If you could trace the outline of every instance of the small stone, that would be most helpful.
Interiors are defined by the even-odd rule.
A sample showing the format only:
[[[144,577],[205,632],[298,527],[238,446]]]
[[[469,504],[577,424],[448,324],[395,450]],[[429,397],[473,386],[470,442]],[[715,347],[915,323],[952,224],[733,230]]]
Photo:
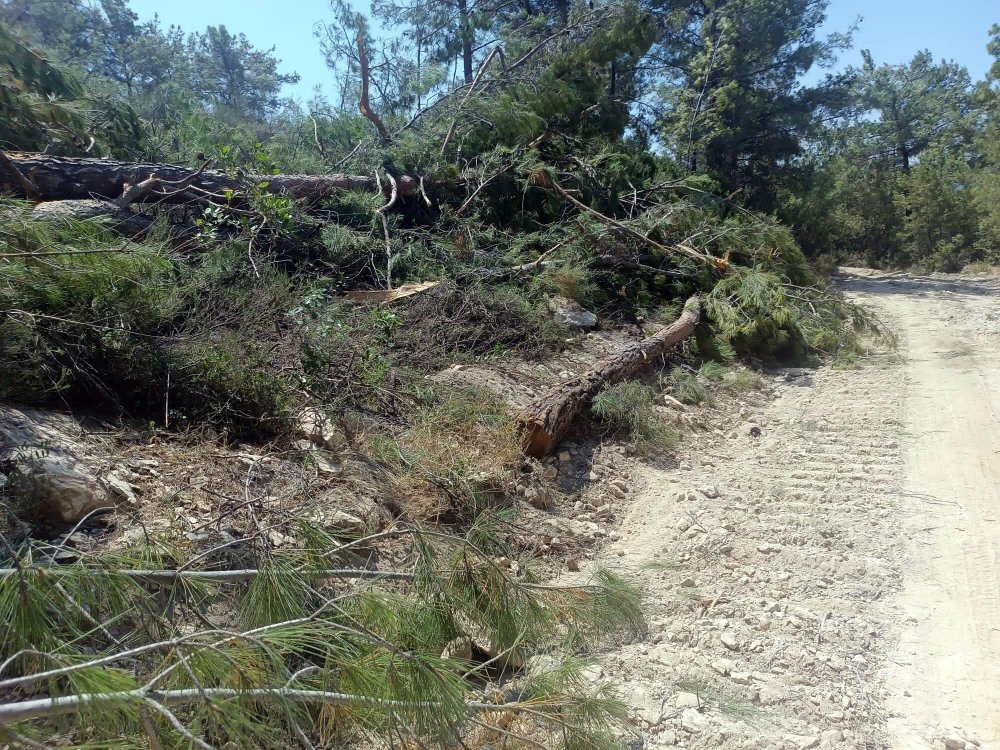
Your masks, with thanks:
[[[595,314],[583,308],[580,304],[573,300],[565,297],[555,296],[549,302],[549,308],[553,315],[553,320],[558,323],[566,324],[574,328],[588,329],[593,328],[597,325],[598,319]]]
[[[779,552],[781,550],[781,546],[777,544],[768,543],[758,544],[757,549],[758,551],[765,554],[771,554]]]
[[[945,747],[949,750],[965,750],[966,744],[965,738],[960,735],[952,734],[945,737],[944,740]]]
[[[732,651],[738,651],[740,647],[739,642],[735,634],[731,632],[725,632],[720,635],[720,640],[726,648]]]
[[[719,497],[720,493],[718,487],[713,485],[713,486],[704,487],[699,490],[704,496],[710,499],[715,499]]]
[[[125,480],[116,472],[111,472],[105,478],[105,483],[113,496],[119,500],[125,501],[130,504],[136,504],[138,500],[130,484]]]
[[[678,708],[697,708],[700,704],[700,700],[696,694],[688,692],[678,692],[674,698],[674,706]]]
[[[693,587],[696,585],[695,579],[691,577],[687,577],[681,581],[678,585],[682,587],[688,588]]]
[[[555,466],[549,465],[544,468],[542,473],[542,477],[547,480],[555,480],[558,476],[558,471]]]
[[[703,731],[707,724],[707,719],[695,708],[687,708],[682,712],[681,719],[681,725],[683,729],[692,734],[697,734]]]
[[[572,457],[569,451],[563,451],[558,454],[558,460],[562,463],[567,463],[571,461]]]
[[[790,735],[788,738],[798,750],[809,750],[818,747],[820,743],[820,738],[815,736],[810,736]]]
[[[626,493],[622,489],[615,485],[609,485],[607,488],[609,493],[613,496],[618,499],[623,499],[626,497]]]
[[[567,570],[571,572],[579,572],[580,568],[580,564],[578,560],[574,558],[567,559]]]
[[[844,735],[842,731],[838,729],[831,730],[822,731],[821,738],[821,747],[827,747],[832,746],[840,743],[844,741]]]
[[[751,685],[751,677],[750,673],[746,672],[732,672],[731,677],[732,681],[738,684],[745,685]]]
[[[711,664],[712,669],[722,676],[728,676],[736,666],[732,661],[725,659],[720,659]]]

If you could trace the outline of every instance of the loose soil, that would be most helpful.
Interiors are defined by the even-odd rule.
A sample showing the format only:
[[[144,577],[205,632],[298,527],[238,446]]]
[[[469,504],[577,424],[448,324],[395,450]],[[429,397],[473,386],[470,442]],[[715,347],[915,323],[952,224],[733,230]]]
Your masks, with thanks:
[[[870,357],[856,370],[788,370],[771,375],[772,398],[697,413],[712,424],[688,434],[675,464],[639,462],[631,469],[634,496],[601,562],[630,569],[649,593],[650,630],[646,638],[605,655],[593,678],[618,681],[634,712],[637,747],[740,748],[1000,748],[1000,462],[1000,285],[994,280],[925,278],[857,272],[844,275],[843,286],[854,299],[873,308],[900,336],[899,352]]]

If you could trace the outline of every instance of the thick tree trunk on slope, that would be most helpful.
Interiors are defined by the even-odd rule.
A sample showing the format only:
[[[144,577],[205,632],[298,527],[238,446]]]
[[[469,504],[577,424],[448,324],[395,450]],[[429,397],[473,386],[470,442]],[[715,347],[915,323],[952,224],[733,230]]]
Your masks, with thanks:
[[[568,431],[576,417],[604,386],[626,380],[692,333],[700,320],[700,302],[696,296],[687,301],[682,314],[675,322],[647,338],[628,345],[599,363],[592,369],[574,378],[556,385],[522,412],[519,419],[524,438],[525,452],[530,456],[541,457],[550,453]]]
[[[123,195],[126,184],[135,185],[155,175],[163,182],[162,191],[174,194],[165,196],[152,191],[144,198],[148,200],[186,203],[196,196],[205,197],[205,193],[221,196],[225,189],[239,190],[241,182],[224,173],[205,169],[190,183],[193,190],[172,191],[169,183],[179,183],[197,173],[187,167],[163,164],[124,162],[104,159],[59,157],[34,154],[8,153],[10,160],[22,175],[37,187],[36,200],[47,201],[100,198],[117,199]],[[257,183],[267,182],[267,192],[286,193],[295,198],[318,198],[343,190],[376,191],[378,187],[374,175],[364,176],[341,174],[323,175],[248,175],[244,182]],[[0,170],[0,192],[7,191],[22,195],[22,189],[8,170]],[[415,192],[419,185],[418,181],[409,175],[397,179],[401,195]],[[388,188],[389,182],[383,179],[383,187]]]

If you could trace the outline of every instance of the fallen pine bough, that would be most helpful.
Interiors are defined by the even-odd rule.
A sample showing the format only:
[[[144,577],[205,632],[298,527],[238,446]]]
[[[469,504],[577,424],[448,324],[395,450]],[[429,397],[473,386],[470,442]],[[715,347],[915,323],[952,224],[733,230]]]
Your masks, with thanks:
[[[604,386],[625,380],[636,374],[640,369],[689,336],[695,329],[700,319],[701,305],[697,296],[688,299],[680,317],[673,323],[641,341],[629,344],[600,362],[592,369],[569,380],[557,384],[522,412],[518,419],[523,435],[525,454],[535,457],[543,457],[552,451],[569,429],[576,417]]]

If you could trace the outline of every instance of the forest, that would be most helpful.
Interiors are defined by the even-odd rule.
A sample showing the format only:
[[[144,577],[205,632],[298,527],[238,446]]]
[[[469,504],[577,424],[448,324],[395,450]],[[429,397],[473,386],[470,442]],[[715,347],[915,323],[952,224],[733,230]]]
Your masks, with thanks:
[[[52,518],[19,495],[17,476],[31,484],[51,445],[29,455],[1,444],[0,737],[26,747],[341,747],[361,741],[388,747],[617,747],[625,714],[611,692],[580,693],[584,654],[610,640],[628,641],[643,629],[639,591],[609,570],[582,586],[556,586],[523,571],[515,557],[532,557],[511,507],[526,495],[520,475],[538,476],[575,417],[647,445],[670,440],[650,411],[654,390],[631,377],[648,360],[661,362],[660,383],[685,404],[711,400],[705,388],[741,388],[751,370],[777,364],[855,366],[874,340],[890,338],[878,320],[837,293],[827,276],[839,264],[949,272],[1000,265],[1000,25],[981,31],[995,62],[984,80],[924,49],[905,64],[886,64],[865,51],[861,67],[836,68],[837,57],[852,48],[851,30],[821,35],[829,0],[373,0],[371,10],[332,0],[313,34],[327,61],[329,85],[303,104],[283,94],[299,75],[232,27],[183,28],[140,19],[127,0],[0,0],[0,402],[21,408],[65,410],[129,432],[133,443],[275,457],[275,485],[303,467],[333,483],[349,464],[394,519],[390,525],[335,528],[266,504],[259,456],[220,506],[244,527],[147,532],[128,546],[66,556],[66,539],[52,546]],[[641,341],[513,417],[501,394],[443,388],[440,371],[515,361],[539,363],[582,346],[576,319],[552,317],[553,299],[595,313],[601,325]],[[536,674],[524,664],[541,653],[554,668]],[[667,363],[666,350],[689,336],[681,359]],[[72,530],[91,517],[61,514]],[[314,484],[287,493],[303,503]]]

